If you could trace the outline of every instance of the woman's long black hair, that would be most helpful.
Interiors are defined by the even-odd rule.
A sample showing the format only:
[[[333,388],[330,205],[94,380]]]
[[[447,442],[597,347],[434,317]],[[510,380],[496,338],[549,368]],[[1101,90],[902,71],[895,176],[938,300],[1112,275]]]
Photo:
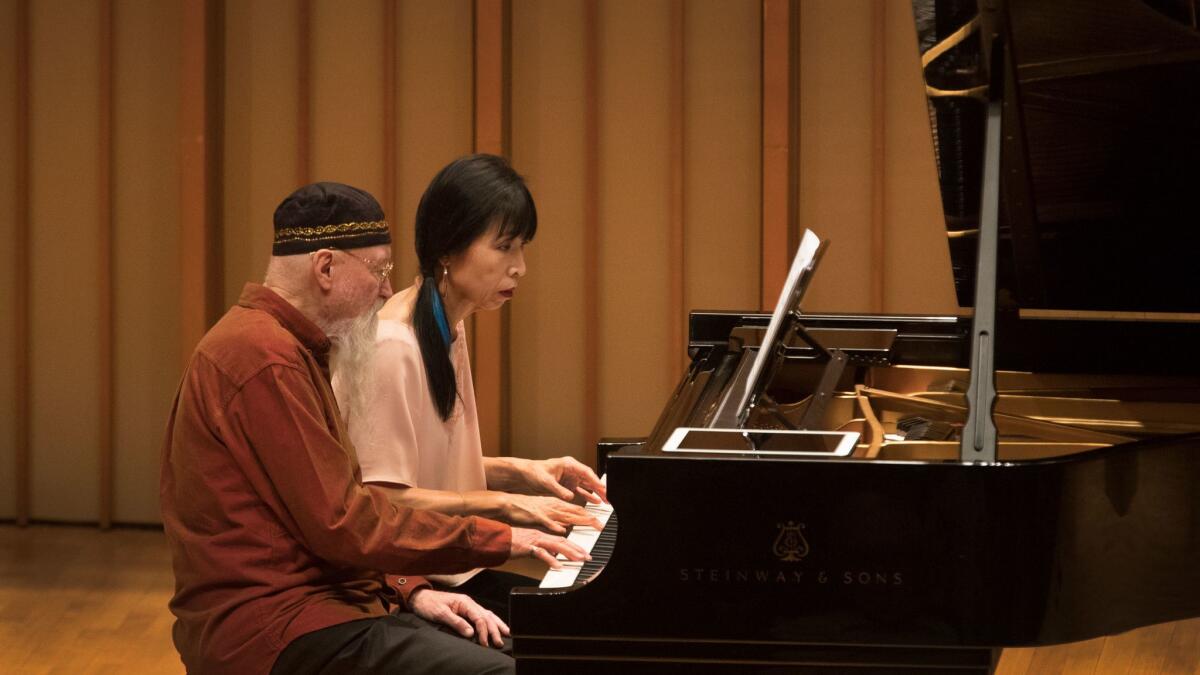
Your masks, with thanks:
[[[537,215],[533,199],[523,180],[501,156],[477,154],[459,158],[445,167],[434,177],[421,199],[416,213],[415,234],[416,251],[423,280],[413,314],[413,326],[419,345],[432,397],[441,418],[446,421],[452,413],[458,394],[456,377],[450,358],[449,345],[438,325],[434,306],[442,303],[438,288],[441,259],[462,252],[487,231],[494,222],[499,222],[499,238],[518,237],[525,241],[533,240],[537,226]]]

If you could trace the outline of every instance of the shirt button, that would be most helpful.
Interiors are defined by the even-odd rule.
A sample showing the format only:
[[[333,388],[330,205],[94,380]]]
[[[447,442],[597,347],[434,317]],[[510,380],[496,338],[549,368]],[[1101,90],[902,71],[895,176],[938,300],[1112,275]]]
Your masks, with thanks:
[[[397,580],[397,584],[400,585],[404,585],[408,582],[406,578],[398,578]]]

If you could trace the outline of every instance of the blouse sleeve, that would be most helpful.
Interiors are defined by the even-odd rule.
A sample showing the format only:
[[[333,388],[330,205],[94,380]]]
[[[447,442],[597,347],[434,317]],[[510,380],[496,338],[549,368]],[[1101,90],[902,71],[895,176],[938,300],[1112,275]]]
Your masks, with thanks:
[[[421,361],[412,346],[401,340],[386,340],[378,343],[372,360],[360,419],[350,419],[349,432],[357,453],[364,482],[384,482],[416,487],[420,466],[420,458],[414,414],[420,414],[418,407],[421,403],[424,383]]]

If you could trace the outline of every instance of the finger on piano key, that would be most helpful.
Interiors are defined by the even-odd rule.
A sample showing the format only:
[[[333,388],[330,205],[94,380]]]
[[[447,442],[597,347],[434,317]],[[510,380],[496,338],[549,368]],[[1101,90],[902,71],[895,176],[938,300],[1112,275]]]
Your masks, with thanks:
[[[576,492],[584,498],[589,504],[601,504],[605,503],[604,499],[598,494],[586,489],[581,486],[576,486]]]
[[[585,512],[596,519],[601,525],[600,529],[587,525],[579,525],[572,527],[566,537],[567,541],[578,546],[590,554],[594,551],[599,557],[594,556],[587,562],[568,561],[562,554],[556,555],[556,561],[562,569],[551,570],[544,576],[540,586],[544,588],[555,588],[571,586],[576,583],[589,581],[600,571],[613,550],[616,534],[616,520],[611,503],[603,503],[588,503],[583,506]]]

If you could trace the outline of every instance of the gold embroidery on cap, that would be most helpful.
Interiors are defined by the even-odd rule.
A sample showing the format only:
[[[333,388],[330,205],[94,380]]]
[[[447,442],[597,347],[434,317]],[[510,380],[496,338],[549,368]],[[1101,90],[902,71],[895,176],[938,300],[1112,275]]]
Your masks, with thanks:
[[[309,227],[297,227],[283,228],[276,231],[275,236],[275,242],[282,243],[298,240],[341,238],[363,234],[376,233],[386,233],[389,228],[387,221],[372,221],[368,222],[355,222]]]

